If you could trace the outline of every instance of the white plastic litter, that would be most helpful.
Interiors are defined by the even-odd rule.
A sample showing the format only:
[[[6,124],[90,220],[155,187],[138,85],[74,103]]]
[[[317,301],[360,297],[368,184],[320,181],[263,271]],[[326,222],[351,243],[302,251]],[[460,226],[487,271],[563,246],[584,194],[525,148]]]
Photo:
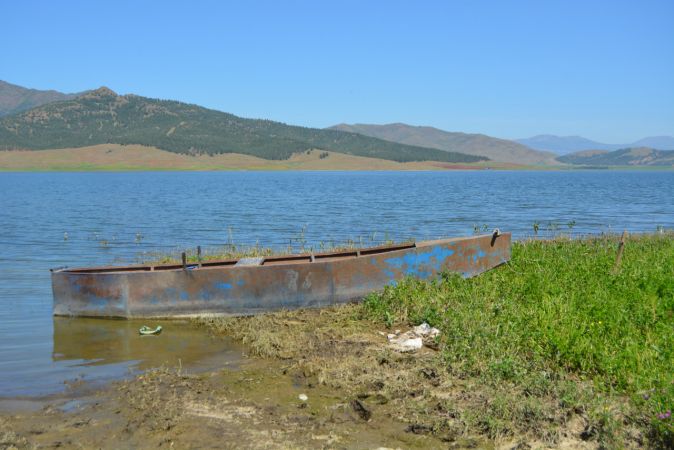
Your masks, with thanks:
[[[308,396],[306,394],[302,393],[303,394],[299,394],[299,400],[303,402],[307,402],[308,400]]]
[[[398,351],[403,352],[413,352],[419,349],[423,346],[423,340],[421,337],[417,337],[411,332],[407,332],[388,340],[391,348]]]
[[[401,334],[399,329],[393,334],[388,334],[387,337],[390,347],[395,350],[402,352],[414,352],[420,349],[424,344],[424,339],[432,339],[439,335],[440,331],[424,322],[411,330]]]
[[[431,326],[425,322],[414,328],[413,331],[418,335],[424,337],[435,337],[440,334],[440,330]]]

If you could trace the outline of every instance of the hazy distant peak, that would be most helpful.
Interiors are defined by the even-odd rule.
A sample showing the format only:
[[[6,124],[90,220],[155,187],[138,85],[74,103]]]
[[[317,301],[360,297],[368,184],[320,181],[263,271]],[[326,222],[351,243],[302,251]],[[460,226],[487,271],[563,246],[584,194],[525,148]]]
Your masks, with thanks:
[[[0,80],[0,116],[15,114],[46,104],[58,101],[63,101],[73,98],[78,94],[66,94],[53,90],[43,90],[31,89],[16,85]]]
[[[647,147],[654,148],[662,150],[674,150],[674,137],[670,136],[653,136],[644,138],[632,143],[632,146],[637,147]]]
[[[539,140],[552,138],[559,139],[586,139],[581,136],[577,135],[570,135],[562,136],[550,134],[541,134],[534,136],[527,139],[535,140]]]
[[[668,136],[663,136],[647,137],[632,143],[626,144],[609,144],[598,142],[579,136],[559,136],[548,134],[544,134],[522,139],[517,139],[516,141],[531,148],[539,150],[550,151],[560,154],[566,154],[586,150],[603,150],[612,151],[626,148],[645,147],[662,150],[667,150],[674,149],[674,137]]]

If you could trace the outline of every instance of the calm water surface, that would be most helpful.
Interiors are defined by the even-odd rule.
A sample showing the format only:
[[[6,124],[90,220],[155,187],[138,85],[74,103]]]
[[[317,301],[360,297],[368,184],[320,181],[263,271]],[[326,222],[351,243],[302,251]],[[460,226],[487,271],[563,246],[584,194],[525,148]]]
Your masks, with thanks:
[[[475,224],[513,231],[516,237],[531,235],[534,221],[541,223],[541,231],[558,226],[561,231],[568,230],[567,223],[574,221],[573,233],[595,233],[605,231],[655,231],[657,226],[674,228],[674,172],[629,172],[607,171],[549,172],[454,171],[448,172],[365,172],[61,173],[0,173],[0,397],[45,395],[65,390],[73,380],[97,381],[125,375],[128,371],[165,364],[205,367],[235,360],[240,351],[230,343],[211,339],[186,324],[165,324],[165,331],[159,338],[140,338],[136,322],[71,319],[53,319],[49,267],[135,262],[151,252],[178,252],[186,248],[217,246],[228,242],[283,247],[305,240],[307,245],[362,239],[364,244],[384,239],[427,238],[472,234]]]

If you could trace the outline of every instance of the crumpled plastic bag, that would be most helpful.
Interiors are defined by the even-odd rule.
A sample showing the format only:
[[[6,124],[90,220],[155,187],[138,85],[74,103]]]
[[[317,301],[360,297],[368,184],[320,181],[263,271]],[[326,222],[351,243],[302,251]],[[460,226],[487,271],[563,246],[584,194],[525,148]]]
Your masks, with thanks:
[[[420,336],[425,337],[433,338],[439,335],[441,331],[436,328],[430,326],[428,323],[425,322],[413,328],[414,333]]]
[[[396,351],[405,352],[415,352],[424,346],[424,339],[432,339],[440,334],[440,330],[437,329],[424,322],[420,325],[415,327],[411,330],[404,333],[400,333],[400,330],[396,330],[396,333],[387,335],[389,346]]]

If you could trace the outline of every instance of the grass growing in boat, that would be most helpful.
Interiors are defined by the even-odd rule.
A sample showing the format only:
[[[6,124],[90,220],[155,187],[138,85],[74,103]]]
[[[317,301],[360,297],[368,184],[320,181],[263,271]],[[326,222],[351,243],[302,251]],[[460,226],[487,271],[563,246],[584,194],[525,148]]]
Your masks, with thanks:
[[[239,245],[231,243],[221,246],[202,249],[201,262],[243,258],[248,257],[266,257],[278,255],[333,252],[360,249],[359,248],[383,245],[409,244],[415,241],[411,239],[395,241],[389,239],[367,242],[361,238],[354,240],[350,239],[342,243],[328,242],[320,242],[316,245],[308,246],[303,234],[298,238],[289,241],[288,247],[276,248],[264,247],[257,244],[252,246],[248,245]],[[142,255],[138,262],[142,264],[181,264],[181,250],[171,252],[152,252]],[[191,248],[185,251],[188,264],[193,264],[199,261],[197,249]]]
[[[215,248],[207,248],[202,251],[201,260],[202,262],[219,260],[236,259],[247,257],[270,256],[278,253],[278,251],[268,247],[252,246],[237,246],[233,244],[229,244]],[[140,259],[140,263],[145,264],[177,264],[181,263],[181,251],[175,251],[169,253],[157,252],[153,252],[145,254]],[[188,249],[185,251],[188,264],[197,263],[199,259],[197,253],[197,249]]]
[[[440,283],[408,279],[382,292],[370,295],[364,302],[365,317],[373,318],[389,326],[427,322],[443,331],[442,354],[450,376],[476,378],[499,393],[488,407],[479,409],[480,423],[490,435],[513,432],[512,420],[526,420],[526,413],[518,409],[526,399],[539,393],[554,392],[562,407],[575,403],[595,419],[593,433],[606,446],[621,446],[621,429],[626,423],[649,431],[652,444],[672,447],[674,443],[672,411],[674,405],[674,233],[630,237],[626,244],[621,266],[614,272],[618,237],[612,236],[579,240],[530,241],[513,244],[512,263],[469,280],[447,274]],[[575,386],[590,382],[596,391],[594,398],[582,400]],[[622,405],[618,399],[623,396],[630,400]]]

